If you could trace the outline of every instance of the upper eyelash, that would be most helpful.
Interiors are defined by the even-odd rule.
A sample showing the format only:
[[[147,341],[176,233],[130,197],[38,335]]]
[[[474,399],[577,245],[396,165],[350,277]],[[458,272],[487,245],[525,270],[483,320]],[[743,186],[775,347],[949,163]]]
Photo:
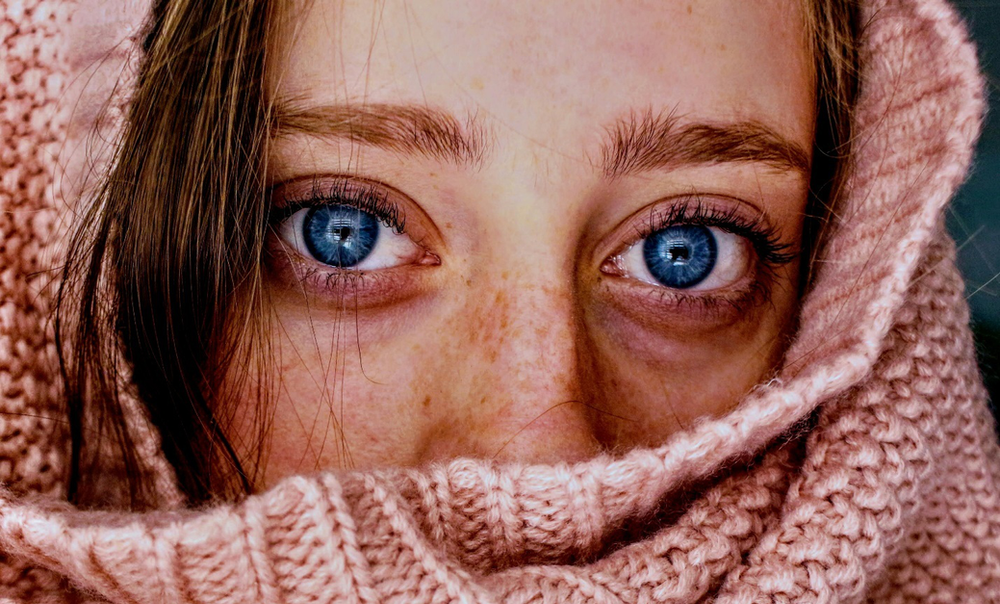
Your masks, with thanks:
[[[312,190],[305,196],[298,196],[282,200],[281,204],[276,206],[272,205],[269,221],[271,225],[280,223],[302,209],[325,205],[343,205],[352,207],[375,216],[382,224],[398,233],[402,233],[406,230],[405,223],[405,216],[400,207],[389,199],[388,194],[376,184],[359,180],[340,179],[326,183],[317,180],[313,181]]]
[[[650,210],[648,219],[639,226],[636,238],[642,239],[668,227],[680,224],[695,224],[703,226],[713,226],[743,237],[751,243],[760,261],[767,267],[778,267],[794,261],[799,255],[793,244],[781,241],[776,227],[762,214],[753,219],[748,218],[735,208],[723,209],[706,204],[700,197],[694,196],[663,209],[655,208]]]
[[[707,204],[698,196],[694,196],[666,208],[650,210],[649,217],[637,230],[636,238],[641,239],[667,227],[679,224],[695,224],[718,227],[747,239],[753,246],[759,260],[767,267],[773,268],[787,264],[796,259],[798,255],[794,245],[780,240],[776,227],[761,213],[754,219],[749,219],[735,208],[723,209]],[[380,220],[384,225],[398,233],[405,232],[405,218],[399,206],[391,201],[385,191],[373,183],[348,179],[338,179],[327,183],[315,179],[309,196],[283,200],[280,206],[272,207],[270,223],[277,224],[302,209],[327,204],[337,204],[350,206],[371,214]]]

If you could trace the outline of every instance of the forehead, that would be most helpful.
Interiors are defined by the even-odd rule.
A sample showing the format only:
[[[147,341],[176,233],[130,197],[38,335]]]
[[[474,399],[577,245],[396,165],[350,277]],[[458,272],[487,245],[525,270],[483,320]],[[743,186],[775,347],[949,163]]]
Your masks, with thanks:
[[[794,141],[811,138],[814,104],[812,65],[801,0],[699,0],[687,1],[550,0],[534,3],[499,1],[436,0],[400,2],[300,0],[284,3],[269,72],[269,87],[274,98],[314,103],[418,103],[488,118],[509,130],[542,143],[565,141],[574,133],[639,109],[673,113],[702,120],[748,119],[763,122]]]

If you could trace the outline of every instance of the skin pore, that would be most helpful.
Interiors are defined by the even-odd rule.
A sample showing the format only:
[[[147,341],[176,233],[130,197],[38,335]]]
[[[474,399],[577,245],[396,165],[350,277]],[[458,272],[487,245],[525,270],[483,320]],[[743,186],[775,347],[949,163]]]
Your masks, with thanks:
[[[780,357],[798,299],[798,260],[816,117],[813,65],[801,1],[700,0],[692,3],[557,0],[525,7],[502,1],[286,2],[268,68],[274,124],[267,169],[274,209],[264,288],[272,311],[270,351],[275,360],[273,417],[260,488],[288,474],[321,468],[414,465],[463,455],[540,462],[578,460],[602,451],[657,444],[700,417],[723,414],[770,372]],[[647,241],[678,225],[682,236],[712,234],[711,270],[694,284],[670,288],[650,270]],[[323,216],[363,216],[369,233],[378,230],[376,245],[362,261],[345,268],[323,263],[316,236],[350,232],[324,230]]]

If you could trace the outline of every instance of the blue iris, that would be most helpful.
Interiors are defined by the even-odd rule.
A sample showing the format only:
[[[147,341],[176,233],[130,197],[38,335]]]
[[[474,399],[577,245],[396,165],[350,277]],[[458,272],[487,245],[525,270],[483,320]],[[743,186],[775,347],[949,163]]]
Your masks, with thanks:
[[[655,232],[647,237],[643,245],[643,256],[650,273],[661,283],[668,287],[681,289],[695,286],[710,275],[716,263],[718,253],[716,240],[709,228],[699,225],[674,225]]]
[[[379,220],[371,214],[350,206],[340,205],[325,205],[312,208],[305,216],[302,228],[304,241],[310,253],[319,261],[338,268],[351,268],[363,261],[375,248],[379,233]]]

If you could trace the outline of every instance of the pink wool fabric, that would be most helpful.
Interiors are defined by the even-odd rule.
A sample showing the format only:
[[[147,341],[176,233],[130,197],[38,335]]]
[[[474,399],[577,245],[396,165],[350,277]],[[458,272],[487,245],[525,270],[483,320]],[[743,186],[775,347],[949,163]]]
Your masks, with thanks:
[[[48,0],[0,1],[0,476],[9,489],[0,498],[0,597],[8,601],[152,603],[460,602],[755,603],[773,602],[858,603],[1000,602],[1000,452],[975,361],[961,279],[954,266],[954,247],[942,230],[942,210],[967,172],[984,105],[973,49],[953,11],[943,0],[867,0],[860,93],[849,188],[836,207],[832,237],[817,264],[818,276],[802,305],[800,326],[777,376],[753,390],[729,416],[704,420],[659,446],[574,464],[522,465],[460,459],[428,468],[330,473],[291,478],[242,502],[193,511],[179,506],[171,475],[137,406],[132,411],[142,457],[159,484],[164,509],[142,513],[78,511],[61,502],[67,450],[50,327],[51,276],[41,270],[59,257],[58,220],[67,210],[57,182],[60,142],[67,137],[64,93],[71,64],[63,34],[71,25],[68,4]]]

